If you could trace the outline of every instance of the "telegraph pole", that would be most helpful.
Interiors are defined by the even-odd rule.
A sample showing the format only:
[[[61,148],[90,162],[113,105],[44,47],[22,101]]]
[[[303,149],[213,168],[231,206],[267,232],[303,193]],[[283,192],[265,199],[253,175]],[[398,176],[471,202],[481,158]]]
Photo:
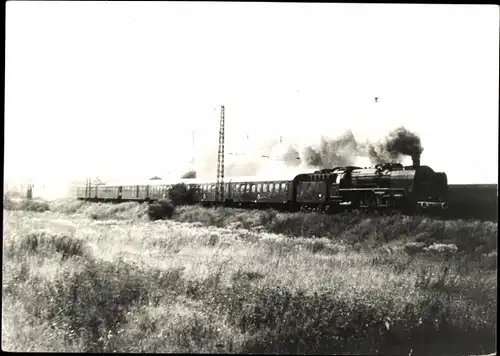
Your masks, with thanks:
[[[222,104],[220,107],[220,117],[219,140],[218,148],[217,171],[216,192],[216,196],[215,198],[216,202],[223,203],[224,199],[224,152],[225,130],[225,108]]]

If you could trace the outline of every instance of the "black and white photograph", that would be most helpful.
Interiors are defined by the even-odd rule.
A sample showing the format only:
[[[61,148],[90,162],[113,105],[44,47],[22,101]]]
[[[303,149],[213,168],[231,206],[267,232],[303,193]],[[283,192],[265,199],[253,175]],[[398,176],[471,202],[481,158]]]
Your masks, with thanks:
[[[191,1],[6,1],[2,297],[2,348],[3,352],[388,355],[494,356],[497,348],[497,286],[500,12],[498,5]]]

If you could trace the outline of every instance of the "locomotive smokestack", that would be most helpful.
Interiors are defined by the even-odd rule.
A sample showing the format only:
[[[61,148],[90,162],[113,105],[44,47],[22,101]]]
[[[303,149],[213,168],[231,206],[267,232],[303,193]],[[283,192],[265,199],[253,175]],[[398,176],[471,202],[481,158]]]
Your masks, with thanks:
[[[420,165],[420,155],[414,155],[412,156],[413,166],[414,168],[418,168]]]

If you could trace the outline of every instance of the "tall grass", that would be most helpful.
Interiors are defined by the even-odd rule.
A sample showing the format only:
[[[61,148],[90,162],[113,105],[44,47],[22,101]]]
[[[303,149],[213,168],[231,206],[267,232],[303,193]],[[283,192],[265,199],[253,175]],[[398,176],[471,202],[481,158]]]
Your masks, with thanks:
[[[175,221],[200,223],[205,226],[211,226],[239,228],[268,232],[293,237],[320,237],[342,242],[354,246],[367,246],[371,248],[397,240],[404,240],[408,242],[420,242],[425,246],[439,243],[456,245],[458,250],[481,255],[496,250],[497,246],[497,224],[492,222],[485,222],[474,220],[438,220],[427,217],[398,215],[388,216],[376,216],[359,213],[347,213],[332,215],[328,215],[316,213],[280,213],[271,210],[265,211],[252,211],[239,209],[188,207],[183,206],[178,208],[174,217]]]
[[[429,248],[430,236],[423,239],[425,247],[406,248],[410,240],[415,244],[422,233],[451,236],[470,234],[470,238],[484,240],[491,250],[496,261],[496,247],[488,236],[496,227],[469,222],[465,230],[459,225],[436,226],[424,219],[416,221],[384,217],[368,221],[362,216],[336,217],[343,230],[328,220],[267,212],[249,217],[243,211],[207,210],[207,216],[190,208],[179,209],[178,214],[200,214],[200,222],[187,224],[176,221],[150,222],[135,215],[137,207],[130,207],[135,221],[92,219],[85,204],[81,213],[66,215],[4,210],[3,314],[2,347],[7,350],[105,352],[333,353],[447,355],[488,353],[495,345],[496,319],[496,270],[474,255],[480,247],[455,249]],[[290,237],[265,231],[281,227],[278,219],[289,219],[292,228],[286,234],[311,231],[318,233],[315,224],[324,223],[324,228],[334,230],[319,237]],[[247,224],[250,229],[230,228],[225,222]],[[260,233],[252,226],[262,226]],[[389,231],[397,228],[400,235]]]
[[[291,237],[324,238],[342,242],[359,248],[366,247],[372,248],[396,240],[404,240],[409,243],[408,252],[412,249],[417,253],[427,247],[434,245],[455,245],[458,250],[479,257],[497,249],[497,222],[474,220],[442,220],[430,217],[395,214],[391,216],[368,215],[361,212],[354,212],[329,215],[317,213],[284,213],[271,210],[249,210],[219,207],[213,208],[205,208],[198,206],[175,206],[175,202],[163,200],[151,205],[131,202],[119,204],[89,203],[68,199],[49,202],[32,200],[23,200],[12,203],[7,199],[8,203],[4,205],[4,209],[31,211],[52,211],[65,214],[82,214],[96,220],[107,220],[111,219],[143,221],[170,218],[176,221],[200,224],[204,226],[225,227],[280,234]],[[182,195],[184,187],[180,186],[174,195]],[[413,248],[419,244],[421,248]]]

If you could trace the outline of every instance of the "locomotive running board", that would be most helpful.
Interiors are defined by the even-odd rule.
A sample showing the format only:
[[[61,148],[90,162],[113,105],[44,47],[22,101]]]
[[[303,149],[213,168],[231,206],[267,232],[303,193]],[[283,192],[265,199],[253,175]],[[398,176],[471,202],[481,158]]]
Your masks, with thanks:
[[[404,192],[404,189],[398,188],[375,188],[377,189],[371,188],[340,188],[339,191],[365,191],[384,192],[390,191],[399,192]]]

